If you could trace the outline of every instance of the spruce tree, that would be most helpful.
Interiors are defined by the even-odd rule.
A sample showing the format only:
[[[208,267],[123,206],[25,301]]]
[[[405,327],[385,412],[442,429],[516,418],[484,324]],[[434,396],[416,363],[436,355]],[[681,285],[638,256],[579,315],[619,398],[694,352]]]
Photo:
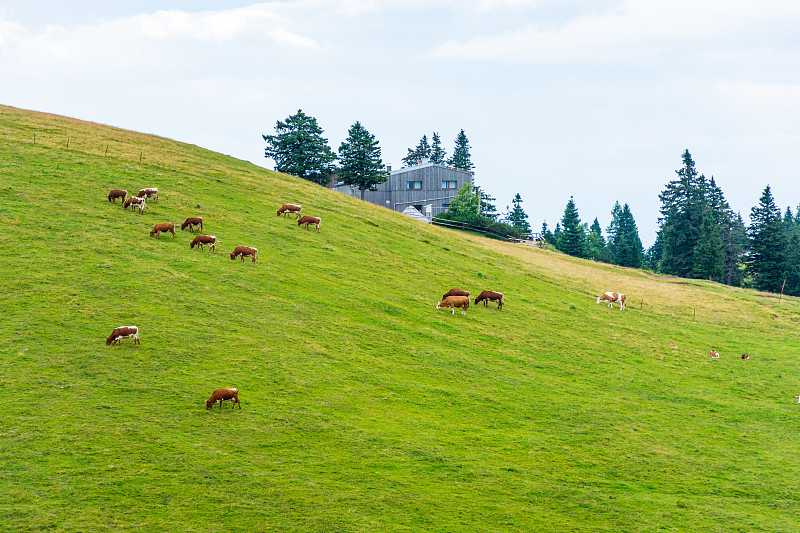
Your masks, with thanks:
[[[597,261],[609,262],[609,255],[604,238],[597,218],[595,218],[592,225],[590,226],[587,238],[587,257]]]
[[[432,150],[428,142],[427,135],[424,134],[417,146],[413,149],[409,148],[406,156],[402,160],[405,164],[409,166],[418,164],[421,160],[430,159]]]
[[[549,228],[545,219],[542,224],[541,235],[544,238],[546,242],[555,245],[556,243],[556,238],[553,232]]]
[[[335,168],[334,163],[336,156],[328,144],[328,140],[322,136],[323,130],[319,127],[315,118],[299,110],[296,114],[289,117],[284,121],[277,121],[275,129],[276,135],[261,135],[267,143],[265,150],[265,157],[273,159],[276,163],[275,170],[293,175],[320,184],[327,184]]]
[[[752,208],[750,217],[751,223],[748,229],[749,243],[750,248],[748,270],[751,275],[753,285],[756,289],[776,293],[780,291],[787,268],[787,260],[788,242],[782,217],[779,209],[776,205],[769,184],[764,190],[758,205]]]
[[[571,196],[565,208],[561,223],[563,227],[558,238],[558,246],[561,251],[569,255],[580,257],[586,257],[587,251],[585,230],[580,220],[578,210],[572,197]]]
[[[361,198],[363,201],[365,190],[388,180],[388,174],[381,159],[381,150],[378,140],[362,126],[360,122],[356,122],[348,131],[348,138],[339,146],[339,156],[341,163],[339,175],[345,184],[357,186],[361,192]]]
[[[443,148],[441,144],[441,140],[439,135],[437,132],[433,132],[432,139],[430,154],[430,161],[435,164],[444,165],[446,161],[446,152]]]
[[[530,232],[530,226],[527,220],[528,216],[524,211],[521,205],[522,201],[521,195],[518,192],[512,200],[513,208],[507,217],[506,222],[520,233],[526,233]]]
[[[452,157],[447,161],[450,166],[463,170],[470,171],[474,168],[474,166],[471,161],[469,142],[465,134],[463,128],[456,138],[454,151]]]

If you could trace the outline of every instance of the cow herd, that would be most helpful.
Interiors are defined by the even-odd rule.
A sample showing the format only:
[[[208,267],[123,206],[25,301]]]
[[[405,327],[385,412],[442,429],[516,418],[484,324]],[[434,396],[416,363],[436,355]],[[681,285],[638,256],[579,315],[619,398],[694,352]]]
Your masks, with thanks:
[[[459,289],[453,288],[443,295],[441,301],[437,304],[436,309],[451,309],[451,313],[455,314],[455,308],[460,308],[464,316],[470,304],[470,292]],[[485,308],[488,304],[488,302],[495,301],[498,303],[498,310],[502,309],[503,305],[503,293],[492,291],[482,291],[479,296],[475,298],[474,303],[476,306],[483,301]]]

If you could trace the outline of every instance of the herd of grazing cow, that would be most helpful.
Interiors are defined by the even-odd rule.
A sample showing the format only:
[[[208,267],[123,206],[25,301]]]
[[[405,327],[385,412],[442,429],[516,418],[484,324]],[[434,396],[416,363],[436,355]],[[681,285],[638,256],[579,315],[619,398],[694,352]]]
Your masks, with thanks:
[[[436,309],[451,309],[451,313],[455,314],[455,308],[460,308],[462,311],[462,315],[465,315],[470,303],[470,292],[459,289],[453,288],[443,295],[441,301],[437,304]],[[476,306],[483,301],[485,308],[488,304],[488,302],[495,301],[498,303],[498,310],[502,309],[503,305],[503,293],[492,291],[482,291],[479,296],[475,298],[474,303]]]

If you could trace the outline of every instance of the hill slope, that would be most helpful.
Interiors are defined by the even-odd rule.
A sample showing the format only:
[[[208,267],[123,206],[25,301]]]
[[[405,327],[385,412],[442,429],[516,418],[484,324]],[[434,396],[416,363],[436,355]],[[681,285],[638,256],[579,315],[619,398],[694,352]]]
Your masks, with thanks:
[[[393,212],[195,146],[76,120],[0,106],[0,286],[0,391],[7,400],[0,416],[0,522],[17,531],[100,529],[218,531],[522,531],[545,530],[624,531],[797,531],[800,517],[795,491],[800,471],[798,384],[798,302],[707,283],[668,279],[430,227]],[[434,310],[438,297],[452,287],[505,292],[505,309],[471,307],[465,316]],[[152,224],[203,215],[205,231],[221,240],[216,254],[189,249],[190,234],[148,238]],[[160,199],[139,216],[105,200],[109,188],[133,190],[158,186]],[[285,201],[304,204],[304,212],[322,217],[321,232],[307,231],[274,212]],[[238,387],[243,410],[205,411],[203,402],[216,387]],[[105,347],[104,340],[114,326],[139,325],[141,346]],[[627,292],[629,310],[596,305],[594,296],[607,290]],[[226,253],[240,244],[259,248],[258,263],[231,261]],[[723,354],[718,361],[707,357],[711,347]]]

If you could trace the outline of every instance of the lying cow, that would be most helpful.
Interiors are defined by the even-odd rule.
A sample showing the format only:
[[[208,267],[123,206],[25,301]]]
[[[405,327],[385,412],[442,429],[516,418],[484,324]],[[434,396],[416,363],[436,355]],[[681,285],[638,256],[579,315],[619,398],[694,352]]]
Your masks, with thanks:
[[[470,298],[467,296],[446,296],[437,304],[436,309],[450,308],[453,315],[456,308],[461,308],[462,312],[462,316],[466,314],[466,311],[469,307]]]
[[[498,310],[502,309],[503,305],[503,293],[492,291],[483,291],[475,300],[475,305],[478,305],[479,302],[483,302],[485,307],[487,307],[489,301],[498,301]]]
[[[173,236],[173,241],[175,238],[175,229],[174,231],[175,224],[170,222],[160,223],[155,224],[154,228],[150,232],[150,237],[156,235],[157,239],[160,239],[160,232],[165,232],[163,233],[170,232]]]
[[[238,396],[238,388],[226,388],[224,389],[218,389],[213,392],[211,396],[206,402],[206,408],[207,410],[212,408],[216,402],[219,402],[221,411],[223,401],[232,401],[232,407],[234,410],[237,404],[241,410],[241,405]]]
[[[203,217],[189,217],[182,223],[181,228],[182,231],[188,227],[193,234],[193,227],[200,225],[199,226],[201,232],[203,229]]]
[[[252,257],[252,262],[255,263],[258,250],[256,248],[243,246],[237,246],[234,250],[230,255],[231,260],[236,260],[234,259],[240,256],[243,263],[244,257],[248,256]]]
[[[284,204],[277,210],[277,214],[279,217],[282,213],[286,219],[286,217],[288,214],[292,213],[296,215],[296,218],[300,218],[301,214],[302,206],[294,204]]]
[[[624,310],[626,306],[626,295],[624,294],[613,292],[605,292],[604,294],[598,297],[596,303],[600,303],[603,301],[607,302],[609,308],[613,307],[612,303],[618,303],[620,306],[620,310]]]
[[[108,201],[112,201],[116,205],[116,199],[119,198],[121,199],[121,203],[124,203],[125,199],[127,195],[127,191],[123,190],[111,189],[108,195]]]
[[[209,245],[212,252],[215,252],[215,245],[217,241],[216,236],[204,235],[197,235],[190,244],[190,249],[194,249],[194,246],[198,246],[202,251],[204,245]]]
[[[469,297],[471,292],[453,288],[443,295],[442,298],[443,299],[449,296],[464,296]]]
[[[140,190],[137,196],[142,197],[148,197],[148,198],[152,197],[154,202],[158,200],[158,188],[146,188]]]
[[[749,360],[750,357],[749,354],[742,354],[741,358],[744,360]]]
[[[116,343],[121,345],[121,339],[128,338],[133,338],[135,344],[140,344],[138,333],[138,327],[133,326],[116,327],[107,339],[106,344],[107,346]]]
[[[310,223],[316,226],[316,231],[319,232],[319,227],[321,220],[320,218],[306,215],[303,215],[298,221],[298,226],[304,224],[307,230]]]
[[[715,350],[711,349],[710,352],[711,359],[712,358],[720,358],[720,357],[719,353]]]
[[[123,204],[124,209],[130,206],[133,212],[138,207],[141,215],[146,207],[146,202],[144,197],[128,197]]]

